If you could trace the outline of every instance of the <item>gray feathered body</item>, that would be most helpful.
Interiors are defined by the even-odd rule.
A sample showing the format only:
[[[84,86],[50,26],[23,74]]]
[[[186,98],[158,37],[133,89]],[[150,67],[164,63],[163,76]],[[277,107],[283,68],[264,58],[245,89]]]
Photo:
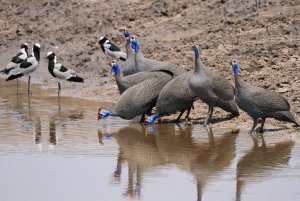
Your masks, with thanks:
[[[156,71],[158,72],[151,72],[156,75],[151,78],[139,83],[127,89],[120,97],[116,106],[114,110],[113,115],[118,116],[124,119],[131,119],[137,116],[141,115],[145,113],[155,106],[157,98],[160,92],[167,82],[171,80],[173,76],[165,72]]]
[[[139,52],[135,54],[135,65],[136,69],[135,70],[136,72],[158,70],[164,70],[169,71],[175,75],[173,76],[176,76],[186,72],[185,70],[178,66],[174,64],[167,62],[159,61],[151,59],[146,58]]]
[[[192,107],[193,103],[197,98],[197,97],[189,87],[189,85],[188,81],[191,74],[191,72],[187,72],[185,73],[177,76],[165,85],[163,89],[161,91],[157,100],[156,107],[156,113],[160,115],[168,115],[176,113],[178,111],[186,110]]]
[[[137,72],[140,72],[138,71],[137,70],[135,64],[135,55],[132,49],[129,41],[126,41],[126,45],[125,43],[126,48],[126,52],[127,56],[126,61],[123,66],[124,67],[123,71],[123,75],[126,76],[131,75]]]
[[[263,119],[268,118],[274,118],[281,121],[285,121],[294,123],[298,125],[290,110],[290,106],[287,100],[279,94],[272,91],[251,85],[241,80],[235,75],[235,88],[236,102],[238,106],[250,116],[254,119],[258,119],[259,118]]]
[[[124,91],[133,86],[148,79],[154,78],[156,75],[155,73],[149,72],[139,72],[134,74],[125,76],[120,75],[116,77],[116,82],[120,93],[121,95]]]
[[[195,65],[199,65],[198,68],[195,66],[195,71],[191,74],[189,82],[189,86],[194,93],[204,102],[213,107],[219,107],[228,112],[232,113],[234,116],[239,114],[237,106],[234,100],[234,88],[229,81],[225,78],[216,74],[207,71],[201,61],[196,59]]]

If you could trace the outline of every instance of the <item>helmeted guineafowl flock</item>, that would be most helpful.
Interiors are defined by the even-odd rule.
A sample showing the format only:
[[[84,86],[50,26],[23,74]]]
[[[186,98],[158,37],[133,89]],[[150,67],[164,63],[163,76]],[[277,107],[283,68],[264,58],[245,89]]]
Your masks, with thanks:
[[[296,126],[300,126],[292,113],[290,105],[284,97],[275,92],[263,88],[257,87],[243,81],[239,75],[239,63],[235,58],[229,61],[234,73],[234,85],[224,77],[211,71],[200,59],[201,53],[200,45],[194,42],[191,46],[194,54],[194,62],[190,63],[192,71],[187,71],[179,66],[166,61],[159,61],[145,57],[140,50],[140,45],[139,36],[132,34],[128,28],[125,27],[118,30],[124,35],[126,53],[121,51],[121,49],[115,45],[105,36],[100,37],[98,42],[103,52],[107,58],[107,63],[110,67],[116,81],[120,96],[113,110],[111,111],[102,107],[98,108],[98,120],[112,116],[116,116],[128,120],[140,116],[140,123],[151,124],[160,117],[175,114],[181,112],[174,122],[179,122],[182,115],[186,111],[185,122],[190,120],[190,112],[194,107],[194,102],[200,100],[208,106],[208,111],[207,116],[204,121],[205,126],[212,123],[214,108],[218,107],[227,112],[231,118],[239,116],[239,108],[248,114],[253,120],[253,125],[249,132],[251,134],[261,119],[261,126],[258,131],[262,133],[266,118],[273,118],[280,121],[292,122]],[[30,85],[30,74],[38,68],[40,61],[40,44],[36,42],[33,46],[31,55],[28,55],[28,45],[23,43],[20,49],[7,66],[0,71],[1,73],[9,75],[6,81],[16,79],[25,75],[29,75],[28,80],[28,94],[31,94]],[[54,52],[48,52],[47,55],[49,72],[55,79],[76,82],[82,82],[85,80],[80,77],[72,70],[57,62],[57,57]],[[58,80],[58,96],[60,96],[61,84]]]

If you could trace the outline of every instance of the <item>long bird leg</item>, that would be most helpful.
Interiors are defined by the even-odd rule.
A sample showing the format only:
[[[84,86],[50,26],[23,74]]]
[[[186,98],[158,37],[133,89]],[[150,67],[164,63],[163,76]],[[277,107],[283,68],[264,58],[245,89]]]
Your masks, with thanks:
[[[212,106],[209,106],[208,115],[206,120],[205,121],[204,126],[208,126],[207,125],[211,119],[212,118],[213,108]]]
[[[187,109],[187,113],[185,117],[185,120],[186,122],[190,120],[189,119],[190,112],[192,108],[193,107],[191,107]]]
[[[29,74],[28,81],[28,95],[32,95],[31,89],[30,88],[30,84],[31,76]]]
[[[259,132],[262,133],[264,132],[263,127],[264,127],[265,119],[266,118],[262,118],[262,121],[261,126]]]
[[[59,83],[58,81],[58,97],[60,97],[61,85],[60,81]]]
[[[249,132],[250,135],[254,130],[258,123],[258,119],[253,119],[253,125],[250,131]]]
[[[17,77],[17,95],[19,95],[19,79]]]
[[[184,108],[182,111],[181,109],[179,116],[176,118],[175,123],[179,123],[181,117],[185,111]]]

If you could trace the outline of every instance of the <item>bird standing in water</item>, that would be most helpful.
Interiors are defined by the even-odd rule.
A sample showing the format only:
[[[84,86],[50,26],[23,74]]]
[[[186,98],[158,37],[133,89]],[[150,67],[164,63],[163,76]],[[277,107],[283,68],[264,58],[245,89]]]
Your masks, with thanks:
[[[10,81],[11,80],[16,79],[25,75],[29,75],[28,80],[28,94],[32,94],[30,88],[30,81],[31,77],[30,74],[36,70],[38,68],[40,59],[40,45],[39,43],[35,43],[32,50],[32,54],[25,59],[20,65],[19,67],[14,69],[12,73],[6,80],[6,81]]]
[[[75,71],[72,70],[67,68],[61,64],[59,63],[57,63],[57,59],[55,53],[51,52],[48,52],[47,55],[48,61],[49,59],[48,65],[48,69],[50,74],[54,77],[61,80],[65,80],[73,82],[84,82],[84,80],[76,75]],[[61,85],[61,84],[58,80],[58,97],[60,97]]]
[[[1,73],[8,75],[10,72],[12,70],[19,67],[22,62],[28,57],[28,44],[26,43],[22,43],[21,47],[17,54],[13,57],[11,59],[10,63],[2,70],[0,72]],[[17,95],[19,91],[19,89],[18,91],[19,85],[19,79],[17,79]]]
[[[238,106],[250,116],[252,117],[253,121],[253,125],[249,133],[250,134],[253,132],[258,123],[258,120],[261,119],[262,121],[261,126],[259,130],[262,134],[264,125],[266,118],[272,118],[276,119],[280,121],[285,121],[294,123],[298,128],[299,124],[294,117],[290,110],[290,106],[287,100],[279,94],[269,90],[251,85],[245,82],[239,78],[239,65],[236,59],[231,59],[229,62],[234,72],[235,86],[235,100]]]

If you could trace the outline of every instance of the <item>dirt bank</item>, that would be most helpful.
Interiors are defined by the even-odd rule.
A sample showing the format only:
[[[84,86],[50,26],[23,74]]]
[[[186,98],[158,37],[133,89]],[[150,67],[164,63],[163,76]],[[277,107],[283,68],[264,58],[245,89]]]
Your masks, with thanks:
[[[232,72],[226,60],[233,57],[239,59],[241,64],[241,76],[246,80],[256,85],[277,91],[287,97],[298,118],[300,114],[300,65],[299,50],[300,42],[299,38],[300,28],[300,0],[260,0],[261,4],[257,7],[254,0],[238,1],[234,0],[186,1],[182,0],[144,1],[130,0],[126,1],[82,0],[61,1],[57,0],[13,0],[9,1],[1,0],[0,15],[0,63],[3,67],[19,47],[20,43],[25,41],[29,43],[40,42],[42,46],[42,59],[40,67],[33,75],[33,82],[42,84],[43,87],[56,87],[55,79],[51,78],[47,68],[46,52],[51,50],[57,53],[60,62],[77,71],[86,81],[83,85],[70,83],[63,83],[63,95],[70,96],[84,97],[101,101],[117,101],[118,93],[114,80],[110,75],[104,56],[97,43],[97,38],[102,35],[106,35],[116,44],[124,49],[123,38],[116,29],[124,25],[132,27],[132,31],[141,33],[141,50],[146,56],[160,60],[167,60],[177,64],[188,70],[193,69],[193,54],[190,46],[192,40],[199,41],[202,45],[202,57],[204,64],[212,70],[232,80]],[[200,118],[205,117],[208,108],[198,101],[191,117]],[[251,120],[243,113],[238,121],[240,125],[250,126]],[[268,121],[266,126],[272,124],[284,128],[286,124],[275,121]],[[224,116],[224,113],[217,110],[215,116],[219,117]],[[236,121],[229,121],[236,125]],[[219,125],[228,125],[228,122]]]

